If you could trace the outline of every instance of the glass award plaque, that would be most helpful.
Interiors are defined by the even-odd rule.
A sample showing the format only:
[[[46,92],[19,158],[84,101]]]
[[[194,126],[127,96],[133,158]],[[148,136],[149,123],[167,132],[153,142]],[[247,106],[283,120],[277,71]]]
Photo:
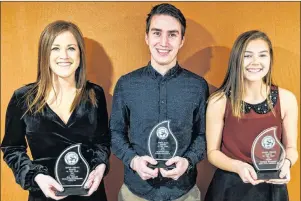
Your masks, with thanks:
[[[55,166],[55,177],[58,183],[62,185],[65,191],[62,192],[56,191],[56,196],[77,195],[85,195],[88,193],[88,189],[84,189],[84,185],[88,178],[90,172],[90,168],[84,157],[82,156],[81,149],[81,144],[76,144],[68,147],[61,153],[57,159]]]
[[[178,143],[176,138],[173,134],[170,128],[170,122],[171,121],[167,120],[159,123],[152,129],[149,135],[148,142],[148,147],[149,155],[157,161],[158,163],[155,165],[148,164],[148,167],[153,168],[160,168],[171,169],[175,168],[175,165],[167,166],[165,164],[166,161],[171,158],[174,157],[177,152],[178,147]]]
[[[284,164],[284,160],[286,155],[285,150],[283,146],[280,142],[277,137],[277,127],[273,127],[266,129],[259,134],[255,139],[252,145],[251,152],[251,156],[253,164],[257,172],[258,179],[263,180],[276,179],[280,179],[279,176],[280,170],[283,164]]]

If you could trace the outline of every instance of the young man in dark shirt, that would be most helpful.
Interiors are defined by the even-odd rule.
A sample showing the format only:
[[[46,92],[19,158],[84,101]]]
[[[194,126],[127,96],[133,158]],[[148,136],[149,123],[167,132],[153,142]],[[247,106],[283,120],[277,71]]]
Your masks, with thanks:
[[[170,4],[159,4],[152,9],[147,18],[145,40],[150,49],[151,59],[148,65],[121,77],[118,81],[115,88],[110,123],[110,127],[112,138],[112,151],[124,164],[124,184],[121,189],[118,197],[118,201],[155,200],[175,200],[179,201],[200,200],[200,193],[196,185],[197,170],[195,165],[204,158],[206,151],[205,128],[205,116],[206,102],[208,95],[208,86],[206,81],[201,77],[187,70],[180,67],[177,61],[178,50],[183,46],[185,38],[186,20],[180,10]],[[152,165],[157,166],[159,162],[161,167],[148,167]],[[172,168],[164,168],[165,165]]]

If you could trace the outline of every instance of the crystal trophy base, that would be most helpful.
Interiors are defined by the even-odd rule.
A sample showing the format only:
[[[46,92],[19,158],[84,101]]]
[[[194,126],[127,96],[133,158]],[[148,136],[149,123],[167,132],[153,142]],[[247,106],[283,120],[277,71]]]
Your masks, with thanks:
[[[155,165],[149,164],[147,166],[152,169],[159,168],[163,168],[169,170],[176,168],[177,167],[173,164],[169,166],[168,167],[165,163],[167,162],[165,161],[156,161],[159,162]]]
[[[257,176],[258,180],[262,180],[277,179],[286,179],[286,177],[282,178],[279,177],[280,171],[281,170],[275,170],[273,171],[263,171],[257,172]]]
[[[69,187],[71,188],[65,187],[64,186],[64,191],[60,192],[61,191],[56,191],[55,194],[56,196],[60,196],[75,195],[87,195],[89,190],[90,189],[85,189],[81,187],[76,188],[74,187]]]

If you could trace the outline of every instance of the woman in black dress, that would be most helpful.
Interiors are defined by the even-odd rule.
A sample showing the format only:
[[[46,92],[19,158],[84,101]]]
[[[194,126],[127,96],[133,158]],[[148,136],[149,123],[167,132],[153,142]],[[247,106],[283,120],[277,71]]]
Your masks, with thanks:
[[[6,114],[5,134],[1,146],[3,153],[4,159],[13,172],[17,183],[24,189],[29,191],[29,201],[57,200],[76,201],[87,200],[91,201],[97,200],[106,201],[103,178],[109,171],[110,139],[108,131],[108,117],[104,92],[101,87],[86,80],[86,68],[84,40],[79,28],[75,24],[64,21],[55,21],[47,26],[40,36],[38,58],[38,72],[36,82],[27,85],[16,90],[9,103]],[[90,166],[91,172],[84,186],[89,191],[87,196],[56,196],[54,191],[62,191],[63,187],[54,179],[54,171],[55,161],[65,148],[76,143],[81,143],[81,150],[82,154]],[[32,154],[32,161],[26,153],[27,146],[26,139]]]

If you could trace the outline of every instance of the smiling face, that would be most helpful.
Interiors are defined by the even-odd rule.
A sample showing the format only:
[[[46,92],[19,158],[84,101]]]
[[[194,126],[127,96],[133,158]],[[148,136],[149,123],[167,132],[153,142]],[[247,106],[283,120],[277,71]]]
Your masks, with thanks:
[[[269,72],[271,60],[269,48],[268,44],[263,40],[261,39],[257,39],[249,42],[244,53],[243,65],[243,69],[244,79],[250,81],[255,81],[262,80],[267,74]]]
[[[175,66],[177,60],[177,56],[179,49],[183,46],[184,38],[182,40],[181,25],[179,21],[173,17],[166,15],[154,15],[151,20],[149,31],[145,36],[146,43],[149,47],[151,55],[151,65],[154,67],[162,67],[169,68]]]
[[[68,78],[72,76],[75,77],[75,73],[77,68],[79,67],[80,61],[80,50],[78,46],[78,44],[74,36],[71,32],[67,31],[65,31],[57,36],[54,41],[51,47],[50,60],[50,67],[54,76],[57,76],[63,78]]]

